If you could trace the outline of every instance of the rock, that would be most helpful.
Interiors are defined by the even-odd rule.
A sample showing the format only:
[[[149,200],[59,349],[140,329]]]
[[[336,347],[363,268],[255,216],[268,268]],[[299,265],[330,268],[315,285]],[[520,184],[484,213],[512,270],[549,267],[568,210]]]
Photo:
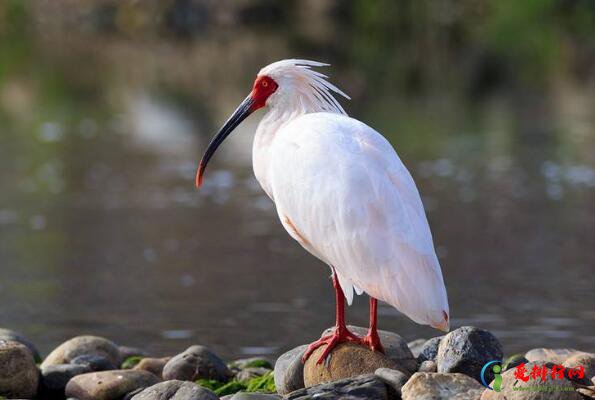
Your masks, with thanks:
[[[159,382],[159,379],[154,375],[146,371],[128,370],[114,370],[110,371],[93,372],[76,376],[69,381],[65,390],[66,397],[73,397],[82,400],[116,400],[121,398],[128,393],[138,389],[151,386]]]
[[[461,373],[436,373],[416,372],[402,388],[402,400],[478,400],[485,388],[473,378]]]
[[[577,377],[578,378],[571,377],[567,375],[567,377],[571,380],[584,385],[588,385],[591,384],[591,378],[595,376],[595,354],[589,353],[578,353],[570,357],[565,360],[562,365],[567,369],[580,368],[580,367],[584,368],[584,376],[582,379]]]
[[[440,342],[444,336],[440,336],[427,340],[421,347],[420,352],[418,356],[418,362],[421,363],[426,360],[435,361],[437,355]]]
[[[535,379],[528,379],[526,383],[523,380],[515,378],[515,368],[508,370],[501,374],[502,380],[500,393],[493,390],[486,389],[481,396],[481,400],[580,400],[581,398],[579,394],[575,392],[572,383],[565,379],[552,379],[551,370],[540,361],[536,363],[529,363],[524,366],[528,374],[530,374],[534,366],[542,367],[546,367],[546,378],[543,382],[541,378]],[[544,386],[554,389],[547,391],[543,390]],[[494,387],[494,381],[489,386]]]
[[[39,373],[32,353],[27,346],[17,341],[7,340],[0,340],[0,397],[30,399],[34,397],[38,391],[39,377]]]
[[[372,351],[367,347],[348,342],[340,344],[333,349],[324,363],[317,364],[318,359],[323,352],[327,345],[322,346],[315,350],[304,364],[304,383],[306,388],[323,383],[373,373],[379,368],[384,368],[399,369],[399,366],[392,360],[381,353]]]
[[[149,354],[143,350],[134,347],[126,346],[118,346],[118,349],[120,353],[121,359],[122,360],[124,360],[130,357],[138,356],[141,357],[149,357]]]
[[[172,357],[156,358],[152,358],[144,358],[132,369],[137,370],[142,370],[147,371],[152,373],[162,379],[162,373],[164,368],[167,363]]]
[[[234,400],[280,400],[281,396],[274,394],[256,393],[252,393],[240,392],[235,394],[229,399]]]
[[[169,380],[164,382],[158,383],[152,386],[148,387],[131,397],[132,400],[219,400],[218,396],[210,390],[200,386],[192,382],[176,380]]]
[[[51,352],[41,365],[42,368],[50,365],[65,364],[69,363],[75,358],[82,355],[92,355],[104,357],[114,365],[119,366],[121,361],[121,356],[118,347],[112,342],[104,338],[95,336],[77,336],[63,343]]]
[[[390,331],[378,330],[380,340],[385,350],[385,355],[389,358],[396,362],[400,369],[404,369],[411,373],[415,372],[417,370],[418,362],[407,345],[407,342],[399,335]],[[369,328],[366,328],[349,325],[348,328],[351,332],[359,336],[363,336],[367,334]],[[327,335],[333,332],[334,328],[330,328],[324,331],[323,335]]]
[[[490,332],[474,327],[462,327],[449,333],[441,340],[436,358],[439,373],[447,373],[458,372],[463,373],[479,381],[481,380],[480,374],[483,367],[487,362],[494,360],[501,360],[503,356],[503,350],[501,344]],[[494,377],[490,370],[488,375],[486,376],[486,380],[490,380]]]
[[[400,398],[401,394],[401,390],[403,386],[408,380],[411,377],[401,371],[392,369],[384,368],[378,368],[374,374],[385,382],[393,392],[390,397],[393,398]]]
[[[117,368],[110,360],[104,357],[95,355],[81,355],[74,358],[70,361],[70,364],[87,366],[91,370],[88,372],[96,372],[100,371],[113,370]]]
[[[577,389],[577,392],[584,396],[585,398],[590,399],[595,399],[595,386],[588,386],[586,387],[585,387]]]
[[[573,355],[581,352],[577,350],[573,349],[558,349],[540,348],[536,348],[529,351],[525,354],[525,358],[530,362],[550,362],[556,364],[563,364],[565,360]]]
[[[302,345],[287,352],[280,356],[277,360],[274,367],[274,378],[276,389],[279,394],[284,395],[299,389],[304,388],[303,369],[301,358],[307,348],[307,345]]]
[[[409,348],[413,355],[413,356],[417,358],[419,356],[424,345],[427,341],[427,339],[419,338],[421,339],[416,339],[412,341],[407,343],[408,348]]]
[[[418,372],[437,372],[437,366],[436,362],[429,360],[428,360],[421,362]]]
[[[58,364],[60,365],[52,365],[42,368],[41,373],[41,384],[42,398],[58,398],[63,399],[65,388],[70,379],[74,377],[86,373],[93,371],[86,365]]]
[[[387,386],[383,380],[372,374],[368,374],[353,378],[349,378],[301,389],[290,393],[283,398],[287,400],[308,400],[317,399],[332,400],[336,399],[355,400],[388,400],[388,391]]]
[[[262,376],[266,374],[271,371],[271,370],[267,368],[258,367],[255,367],[251,368],[246,368],[242,370],[239,371],[235,376],[236,379],[240,381],[245,381],[253,378],[256,377]]]
[[[190,347],[182,353],[177,355],[170,359],[164,367],[162,374],[164,379],[169,380],[177,379],[178,380],[186,380],[195,381],[199,379],[214,379],[220,381],[226,381],[233,375],[222,360],[204,346],[195,345]]]
[[[258,367],[263,368],[274,369],[270,361],[260,357],[250,357],[252,358],[247,358],[235,360],[228,364],[228,367],[232,370],[241,370],[247,368],[251,368]]]
[[[41,362],[41,358],[39,353],[34,344],[30,341],[24,336],[17,332],[10,330],[11,329],[0,328],[0,340],[11,341],[15,341],[20,343],[26,346],[31,352],[33,356],[36,363]]]

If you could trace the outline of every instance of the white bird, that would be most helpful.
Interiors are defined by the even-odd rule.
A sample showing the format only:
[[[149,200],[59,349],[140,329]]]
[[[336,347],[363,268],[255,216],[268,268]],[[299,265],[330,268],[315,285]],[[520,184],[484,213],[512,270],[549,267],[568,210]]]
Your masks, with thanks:
[[[304,362],[317,347],[327,345],[317,362],[321,363],[338,343],[349,341],[365,344],[373,350],[383,351],[377,332],[377,299],[388,303],[417,323],[426,324],[445,331],[449,330],[449,308],[445,286],[421,199],[413,179],[393,148],[383,136],[362,122],[349,117],[333,94],[349,97],[328,81],[326,76],[312,69],[329,64],[305,60],[288,59],[276,62],[260,69],[251,92],[212,140],[200,162],[195,183],[200,187],[207,163],[219,145],[252,112],[263,107],[269,107],[257,129],[253,146],[253,166],[255,175],[263,189],[275,204],[280,221],[291,237],[313,255],[331,267],[337,302],[336,324],[334,332],[311,344],[303,357]],[[357,337],[346,328],[344,314],[344,302],[352,303],[354,290],[358,295],[366,292],[370,297],[370,329],[364,338]]]

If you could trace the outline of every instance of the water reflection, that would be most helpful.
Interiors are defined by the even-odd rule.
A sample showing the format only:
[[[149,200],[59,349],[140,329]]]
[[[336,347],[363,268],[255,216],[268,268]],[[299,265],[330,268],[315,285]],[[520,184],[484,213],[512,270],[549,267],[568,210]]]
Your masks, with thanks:
[[[285,27],[269,24],[259,10],[214,7],[209,17],[172,22],[164,37],[127,1],[73,11],[73,22],[92,17],[94,24],[80,26],[58,16],[61,2],[42,3],[21,9],[9,1],[0,15],[17,12],[36,29],[22,31],[22,21],[4,25],[0,74],[0,323],[27,333],[44,351],[67,337],[86,332],[105,335],[123,344],[137,345],[165,355],[197,342],[211,346],[224,356],[271,353],[309,341],[332,322],[333,300],[327,268],[291,241],[278,222],[273,206],[261,191],[250,170],[251,138],[261,114],[253,115],[226,143],[214,159],[203,188],[199,193],[192,187],[196,162],[211,135],[249,90],[254,73],[266,62],[298,54],[333,62],[332,79],[354,97],[347,111],[386,134],[418,180],[451,296],[452,325],[473,324],[492,330],[504,343],[507,353],[538,346],[595,347],[595,294],[592,292],[595,234],[594,72],[571,64],[582,71],[552,68],[545,55],[543,65],[500,52],[498,43],[484,43],[470,34],[455,15],[435,24],[436,10],[431,5],[414,12],[421,28],[408,27],[403,17],[386,19],[394,10],[392,5],[383,13],[354,1],[352,7],[329,5],[330,13],[314,12],[312,6],[290,18],[272,10],[276,18],[284,18]],[[438,333],[427,327],[419,327],[388,306],[380,306],[381,325],[406,337],[429,337]],[[350,323],[366,324],[366,301],[360,299],[348,310]],[[504,65],[493,72],[485,62],[510,63],[519,69],[517,77]],[[489,26],[497,31],[501,9]],[[435,34],[444,31],[459,38]],[[459,54],[477,54],[464,60]]]

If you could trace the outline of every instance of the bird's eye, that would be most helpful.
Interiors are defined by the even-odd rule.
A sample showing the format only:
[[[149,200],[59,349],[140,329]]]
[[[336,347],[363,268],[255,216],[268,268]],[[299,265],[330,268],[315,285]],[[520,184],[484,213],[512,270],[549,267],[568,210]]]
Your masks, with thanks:
[[[267,87],[268,86],[268,82],[263,80],[261,84],[263,87]]]

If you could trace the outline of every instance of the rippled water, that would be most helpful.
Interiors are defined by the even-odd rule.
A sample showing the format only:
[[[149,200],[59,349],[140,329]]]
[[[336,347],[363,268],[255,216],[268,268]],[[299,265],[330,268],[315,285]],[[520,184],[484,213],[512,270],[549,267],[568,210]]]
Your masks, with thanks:
[[[215,156],[202,191],[193,189],[195,165],[211,135],[246,94],[258,68],[269,61],[297,54],[333,60],[332,79],[355,97],[346,107],[349,113],[376,128],[389,138],[416,179],[424,200],[449,293],[453,327],[469,324],[489,329],[502,340],[507,354],[538,346],[595,349],[595,251],[595,99],[593,85],[561,77],[554,86],[531,93],[505,86],[478,100],[451,89],[466,86],[464,81],[424,82],[425,89],[408,93],[377,78],[377,72],[323,48],[327,42],[321,39],[311,51],[286,36],[240,30],[215,32],[189,42],[108,37],[90,44],[86,35],[35,35],[26,39],[21,62],[9,69],[0,82],[0,325],[24,332],[46,352],[64,339],[83,332],[104,335],[122,344],[140,346],[158,354],[169,354],[193,343],[207,344],[226,357],[277,352],[310,341],[334,321],[334,304],[328,269],[293,242],[280,225],[272,204],[260,189],[251,171],[251,138],[262,112],[246,121]],[[380,306],[380,327],[400,333],[408,339],[438,335],[433,329],[417,325],[387,306]],[[360,297],[348,311],[349,323],[367,324],[367,299]],[[266,54],[257,50],[266,42]]]

